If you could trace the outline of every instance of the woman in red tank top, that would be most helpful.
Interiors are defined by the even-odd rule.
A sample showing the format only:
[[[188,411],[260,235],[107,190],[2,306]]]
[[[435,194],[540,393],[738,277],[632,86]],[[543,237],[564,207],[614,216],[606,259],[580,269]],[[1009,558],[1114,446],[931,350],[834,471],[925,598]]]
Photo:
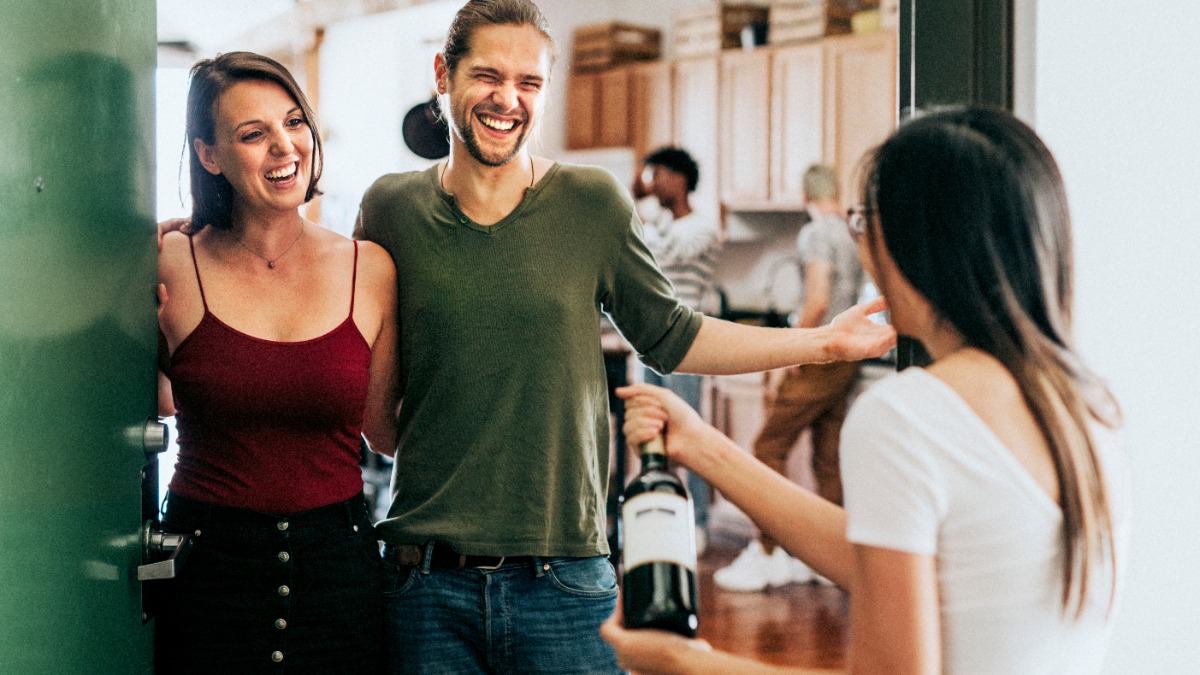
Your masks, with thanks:
[[[175,231],[164,236],[159,260],[161,415],[176,415],[180,449],[163,516],[165,530],[191,534],[196,546],[176,579],[164,581],[157,621],[159,672],[247,672],[282,664],[298,672],[372,672],[380,669],[382,644],[379,548],[363,497],[359,461],[362,433],[381,446],[394,446],[395,270],[390,256],[375,244],[350,240],[304,219],[299,208],[317,194],[322,165],[321,143],[312,110],[291,74],[275,60],[237,51],[199,62],[193,69],[188,100],[187,132],[193,208],[188,235]]]

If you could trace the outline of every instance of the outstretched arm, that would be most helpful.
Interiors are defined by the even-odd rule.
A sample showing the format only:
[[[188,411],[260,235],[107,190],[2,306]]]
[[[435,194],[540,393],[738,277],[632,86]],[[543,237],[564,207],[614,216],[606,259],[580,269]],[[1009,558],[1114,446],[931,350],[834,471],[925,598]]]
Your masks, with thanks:
[[[846,515],[843,509],[796,485],[736,446],[733,442],[702,421],[697,412],[668,390],[640,383],[616,391],[626,402],[625,434],[630,445],[640,444],[665,431],[668,456],[702,476],[788,551],[849,592],[851,600],[851,672],[915,675],[941,673],[940,615],[935,556],[851,543],[845,539]],[[706,651],[703,644],[656,630],[624,631],[614,619],[601,630],[606,640],[613,644],[623,665],[642,673],[721,673],[764,672],[765,666],[725,654]]]
[[[854,306],[838,315],[829,325],[816,328],[768,328],[743,325],[706,316],[691,347],[676,369],[677,372],[718,375],[762,371],[799,364],[839,361],[855,361],[881,356],[895,345],[896,333],[893,327],[874,323],[869,316],[887,309],[886,301],[880,298],[870,302]]]
[[[692,408],[668,390],[643,383],[617,389],[617,394],[626,401],[625,435],[632,448],[664,432],[668,456],[701,476],[748,515],[761,529],[775,539],[788,551],[849,592],[853,590],[853,549],[845,538],[846,519],[843,509],[790,481],[741,449],[729,439],[702,420]]]

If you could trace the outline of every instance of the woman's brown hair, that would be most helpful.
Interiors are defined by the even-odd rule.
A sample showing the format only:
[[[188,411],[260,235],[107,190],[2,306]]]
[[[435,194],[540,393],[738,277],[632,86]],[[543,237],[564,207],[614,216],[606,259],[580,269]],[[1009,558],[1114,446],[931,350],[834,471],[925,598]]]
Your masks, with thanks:
[[[186,139],[189,160],[190,182],[193,206],[191,220],[192,232],[209,225],[223,229],[232,228],[233,188],[224,175],[214,175],[205,170],[193,144],[197,138],[209,145],[215,144],[216,104],[221,94],[236,83],[249,80],[271,82],[283,88],[300,108],[312,134],[314,145],[309,183],[305,197],[305,203],[320,193],[318,184],[324,166],[321,137],[312,108],[295,80],[286,68],[271,58],[250,52],[230,52],[197,62],[192,68],[187,102]]]
[[[910,120],[865,159],[863,204],[877,216],[878,230],[868,230],[868,244],[875,252],[883,245],[903,276],[964,339],[966,344],[996,357],[1013,376],[1050,449],[1056,471],[1063,519],[1063,609],[1079,616],[1085,608],[1096,562],[1107,560],[1115,579],[1113,527],[1103,469],[1089,428],[1094,420],[1113,428],[1120,424],[1120,410],[1104,382],[1085,366],[1072,341],[1073,276],[1071,227],[1063,181],[1052,155],[1033,130],[1005,111],[970,106],[933,112]]]

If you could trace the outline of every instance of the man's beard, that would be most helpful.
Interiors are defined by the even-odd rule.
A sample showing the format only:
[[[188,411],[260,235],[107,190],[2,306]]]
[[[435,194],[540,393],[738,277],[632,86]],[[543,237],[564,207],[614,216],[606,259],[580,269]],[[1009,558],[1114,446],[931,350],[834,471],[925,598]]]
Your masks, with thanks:
[[[477,161],[486,166],[495,167],[503,166],[513,160],[520,152],[526,143],[529,131],[528,119],[521,120],[522,128],[520,133],[516,138],[514,144],[510,152],[498,159],[486,156],[480,144],[470,119],[475,115],[473,111],[456,117],[454,126],[456,134],[463,143],[470,155]]]

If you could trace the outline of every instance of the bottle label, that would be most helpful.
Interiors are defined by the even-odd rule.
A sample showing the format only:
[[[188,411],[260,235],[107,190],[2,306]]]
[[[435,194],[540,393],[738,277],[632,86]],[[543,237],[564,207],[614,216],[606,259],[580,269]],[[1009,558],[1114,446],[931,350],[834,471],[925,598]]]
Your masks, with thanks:
[[[623,566],[626,571],[650,562],[666,562],[680,565],[695,573],[697,568],[697,561],[693,511],[691,501],[680,495],[663,492],[646,492],[629,499],[623,505],[622,513],[624,532]]]

